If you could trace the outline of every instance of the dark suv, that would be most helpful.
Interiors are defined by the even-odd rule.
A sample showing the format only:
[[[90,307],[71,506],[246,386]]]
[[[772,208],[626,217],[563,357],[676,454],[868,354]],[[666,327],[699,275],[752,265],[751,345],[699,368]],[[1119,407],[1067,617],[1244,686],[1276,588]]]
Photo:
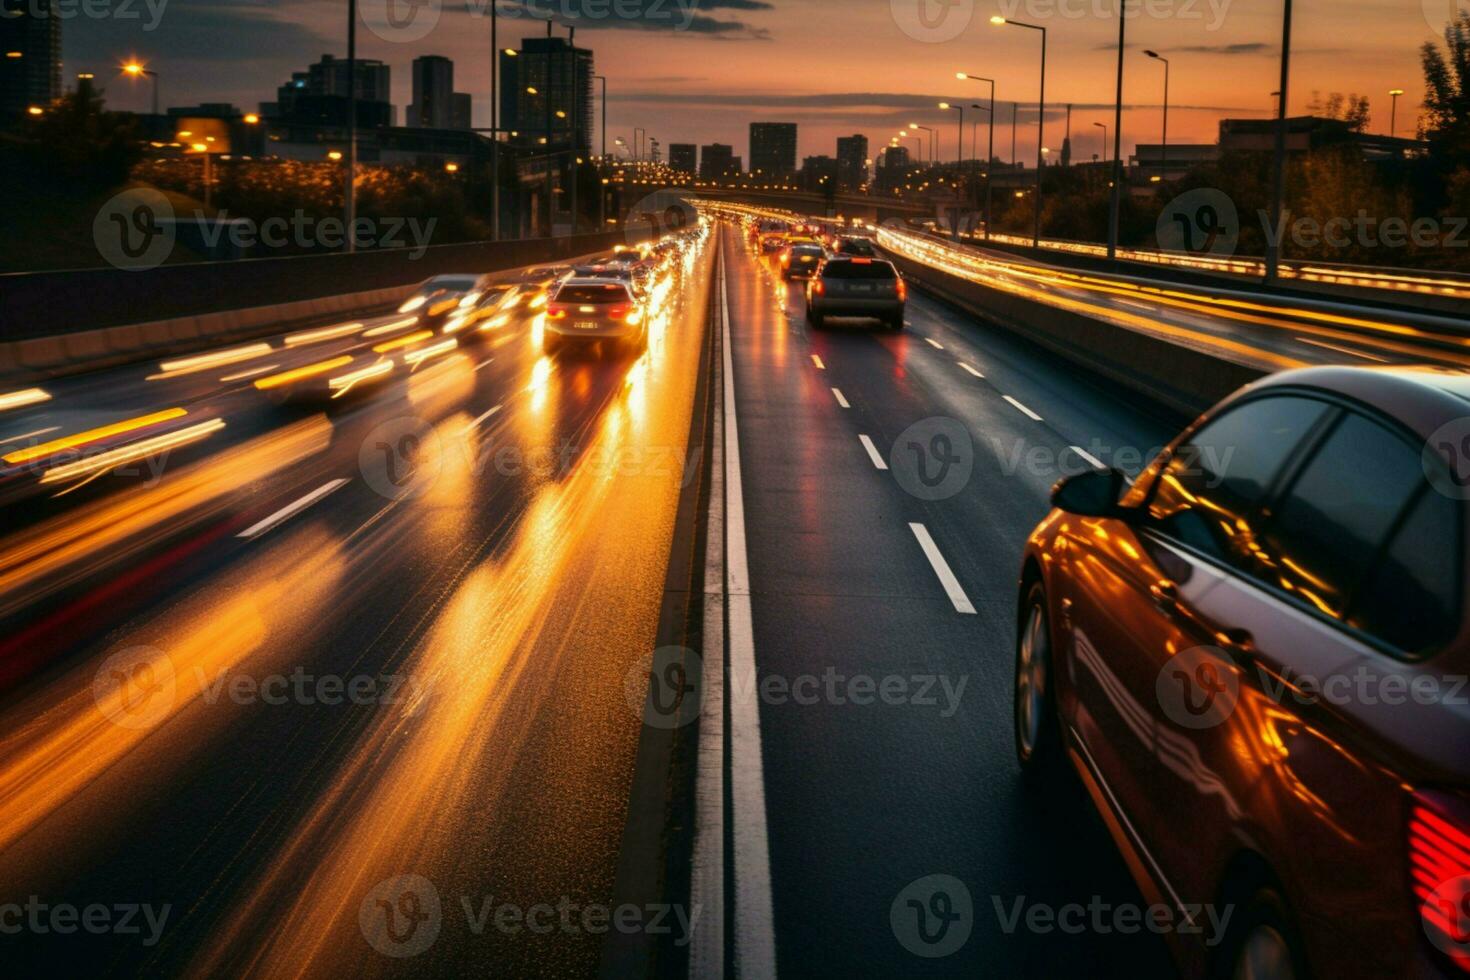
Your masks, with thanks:
[[[1129,488],[1118,471],[1092,471],[1057,484],[1053,511],[1028,539],[1021,578],[1015,696],[1016,743],[1021,766],[1034,784],[1070,760],[1149,900],[1180,910],[1211,908],[1233,912],[1222,936],[1175,930],[1169,937],[1186,976],[1421,977],[1470,973],[1470,640],[1466,617],[1467,501],[1470,497],[1470,376],[1432,369],[1319,368],[1286,373],[1245,388],[1192,425]]]
[[[902,330],[907,293],[906,285],[893,265],[885,260],[846,256],[835,256],[822,264],[808,283],[806,320],[814,327],[821,328],[829,316],[876,318],[891,329]]]

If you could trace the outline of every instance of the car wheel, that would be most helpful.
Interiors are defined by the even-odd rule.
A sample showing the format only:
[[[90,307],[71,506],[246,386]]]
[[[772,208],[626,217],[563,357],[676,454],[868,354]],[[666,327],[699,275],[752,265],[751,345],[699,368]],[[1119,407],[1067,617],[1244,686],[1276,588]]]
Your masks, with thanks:
[[[1281,894],[1272,886],[1263,886],[1256,889],[1232,925],[1220,947],[1219,957],[1212,973],[1217,980],[1304,980],[1308,976],[1301,944]]]
[[[887,325],[891,330],[900,331],[904,328],[904,317],[901,313],[887,320]]]
[[[1047,605],[1044,590],[1040,582],[1032,582],[1025,595],[1017,642],[1014,697],[1014,731],[1017,756],[1024,775],[1031,781],[1038,782],[1051,778],[1060,767],[1061,751],[1053,678],[1053,665]]]

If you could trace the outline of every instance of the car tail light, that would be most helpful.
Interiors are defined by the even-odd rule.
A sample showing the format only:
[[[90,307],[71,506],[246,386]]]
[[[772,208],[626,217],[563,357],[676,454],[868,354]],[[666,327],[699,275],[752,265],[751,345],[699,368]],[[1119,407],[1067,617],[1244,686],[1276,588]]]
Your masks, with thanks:
[[[628,312],[628,307],[623,305],[618,305],[607,308],[606,315],[610,318],[616,320],[624,319]]]
[[[781,263],[784,267],[789,266],[791,257],[789,253],[784,253],[781,258]]]
[[[1470,974],[1470,821],[1462,810],[1459,814],[1435,796],[1421,793],[1412,798],[1408,829],[1410,885],[1419,908],[1423,926],[1430,939],[1463,973]]]
[[[566,307],[553,304],[547,306],[547,316],[553,318],[565,318],[568,312]]]
[[[824,281],[819,279],[814,282],[813,289],[816,295],[825,295],[826,289]]]
[[[896,283],[896,290],[898,299],[905,302],[907,298],[907,289],[905,281],[900,278]]]

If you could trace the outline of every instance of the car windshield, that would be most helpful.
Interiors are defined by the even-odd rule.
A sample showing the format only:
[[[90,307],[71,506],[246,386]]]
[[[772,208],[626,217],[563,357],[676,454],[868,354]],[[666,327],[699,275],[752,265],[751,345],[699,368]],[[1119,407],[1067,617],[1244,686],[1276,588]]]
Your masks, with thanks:
[[[555,301],[561,303],[584,304],[604,304],[626,302],[629,298],[626,288],[619,284],[606,283],[608,284],[571,284],[563,287],[556,295]]]
[[[844,279],[870,279],[874,280],[895,279],[897,274],[893,266],[889,262],[868,260],[834,260],[827,263],[822,272],[823,278]]]

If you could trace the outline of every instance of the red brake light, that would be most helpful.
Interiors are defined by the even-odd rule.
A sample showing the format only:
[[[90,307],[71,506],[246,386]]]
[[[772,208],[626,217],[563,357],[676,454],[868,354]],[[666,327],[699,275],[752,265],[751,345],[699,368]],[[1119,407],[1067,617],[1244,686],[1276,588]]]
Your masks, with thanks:
[[[854,265],[871,265],[873,259],[857,257],[850,260]]]
[[[1450,815],[1447,809],[1428,796],[1418,795],[1412,800],[1408,828],[1410,885],[1418,904],[1423,926],[1431,941],[1463,972],[1470,974],[1470,826]]]
[[[789,266],[791,257],[789,252],[787,252],[782,254],[781,261],[782,266]]]
[[[628,311],[628,307],[624,305],[618,305],[608,308],[607,315],[612,319],[621,319],[627,315]]]
[[[549,305],[547,308],[547,316],[554,318],[565,318],[567,315],[567,307],[556,305]]]
[[[902,301],[906,301],[907,297],[907,291],[906,282],[901,278],[899,278],[896,283],[897,297]]]
[[[818,295],[825,295],[825,283],[820,279],[816,279],[813,286],[814,292]]]

